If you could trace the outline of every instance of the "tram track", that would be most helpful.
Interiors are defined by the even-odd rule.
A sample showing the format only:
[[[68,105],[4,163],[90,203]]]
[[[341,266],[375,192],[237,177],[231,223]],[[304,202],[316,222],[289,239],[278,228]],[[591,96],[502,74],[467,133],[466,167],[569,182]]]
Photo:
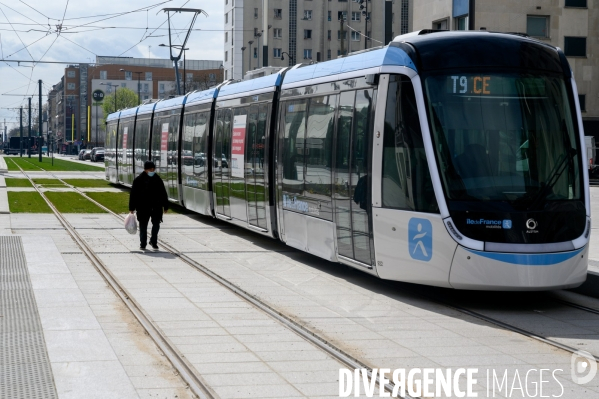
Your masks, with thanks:
[[[308,341],[320,348],[348,367],[355,369],[366,369],[370,378],[372,378],[372,369],[364,362],[350,355],[329,341],[303,326],[289,316],[266,303],[260,299],[219,275],[176,249],[159,238],[160,245],[170,253],[180,259],[185,263],[208,276],[261,310]],[[422,291],[405,287],[406,291],[417,296],[474,318],[562,350],[572,354],[577,353],[580,349],[534,332],[529,329],[517,326],[459,304],[448,300],[437,295],[424,293]],[[78,188],[67,183],[51,172],[45,171],[92,202],[122,222],[125,216],[117,214],[96,201]],[[599,315],[599,309],[593,308],[558,298],[550,298],[556,303],[590,313]],[[390,383],[385,385],[387,391],[392,392],[394,385]],[[599,362],[599,353],[593,355]],[[385,282],[390,286],[390,282]],[[377,376],[377,385],[379,380]]]
[[[28,174],[19,166],[21,171],[30,181],[35,189],[48,204],[53,212],[70,235],[104,278],[139,321],[192,390],[200,398],[211,398],[215,397],[208,385],[193,371],[193,367],[160,330],[109,270],[97,255],[69,222],[36,185]],[[159,238],[158,243],[168,252],[196,270],[202,273],[256,307],[278,322],[335,359],[345,366],[351,369],[366,369],[369,380],[373,380],[373,369],[363,361],[354,357],[328,340],[305,327],[289,316],[280,311],[233,283],[224,278],[178,250]],[[78,188],[66,182],[50,171],[39,168],[44,171],[122,222],[126,217],[114,212],[89,196]],[[392,393],[396,386],[391,381],[382,385],[387,392]],[[381,386],[380,378],[377,373],[374,378],[377,385]],[[397,397],[407,399],[418,399],[407,395]]]

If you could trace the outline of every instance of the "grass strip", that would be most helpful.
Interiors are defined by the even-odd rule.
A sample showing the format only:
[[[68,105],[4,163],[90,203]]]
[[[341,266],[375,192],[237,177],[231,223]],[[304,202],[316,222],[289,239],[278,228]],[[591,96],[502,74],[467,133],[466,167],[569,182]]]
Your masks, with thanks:
[[[6,187],[32,187],[32,186],[31,182],[27,179],[23,178],[7,178],[5,179],[6,185]]]
[[[38,192],[8,192],[9,209],[11,213],[51,213],[53,212]]]
[[[38,171],[42,170],[53,171],[96,171],[96,172],[104,170],[104,166],[87,165],[55,158],[52,165],[52,159],[47,157],[43,157],[41,164],[36,156],[31,158],[23,157],[10,157],[5,157],[9,170],[19,170],[17,165],[21,167],[24,171]]]
[[[66,183],[79,188],[117,188],[118,186],[112,184],[105,180],[99,179],[63,179]]]
[[[91,192],[85,194],[112,211],[119,214],[124,214],[128,213],[129,196],[129,192],[121,192],[117,193],[113,192]]]
[[[78,193],[74,192],[46,192],[45,194],[48,198],[61,213],[104,213],[106,212]]]
[[[64,186],[64,183],[57,179],[47,178],[34,178],[33,181],[36,185],[40,185],[44,186],[51,185],[55,186],[56,185],[60,185]]]
[[[129,199],[129,191],[117,193],[109,192],[90,192],[85,194],[112,211],[119,214],[124,214],[128,213]],[[169,204],[169,213],[184,214],[192,213],[184,208],[174,204]]]

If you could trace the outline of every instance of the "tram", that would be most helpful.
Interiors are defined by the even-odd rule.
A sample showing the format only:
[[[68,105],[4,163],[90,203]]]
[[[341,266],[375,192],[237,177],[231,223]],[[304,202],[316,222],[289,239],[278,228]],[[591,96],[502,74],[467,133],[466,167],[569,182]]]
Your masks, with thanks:
[[[493,290],[542,290],[576,287],[586,280],[590,221],[590,204],[583,132],[576,85],[562,50],[521,35],[485,32],[450,32],[422,31],[396,37],[388,46],[313,65],[297,65],[268,76],[246,81],[226,82],[216,88],[113,113],[107,117],[106,170],[108,181],[130,186],[146,160],[153,160],[164,181],[171,201],[193,211],[229,222],[328,260],[344,264],[385,279],[460,289]]]

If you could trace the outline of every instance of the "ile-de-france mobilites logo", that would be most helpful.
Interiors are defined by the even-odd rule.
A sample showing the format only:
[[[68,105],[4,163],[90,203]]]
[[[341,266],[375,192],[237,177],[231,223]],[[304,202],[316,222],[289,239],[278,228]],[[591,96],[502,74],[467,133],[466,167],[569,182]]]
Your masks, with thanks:
[[[433,230],[431,222],[427,219],[415,218],[411,218],[408,226],[409,244],[409,252],[412,259],[429,262],[432,257],[433,251]]]

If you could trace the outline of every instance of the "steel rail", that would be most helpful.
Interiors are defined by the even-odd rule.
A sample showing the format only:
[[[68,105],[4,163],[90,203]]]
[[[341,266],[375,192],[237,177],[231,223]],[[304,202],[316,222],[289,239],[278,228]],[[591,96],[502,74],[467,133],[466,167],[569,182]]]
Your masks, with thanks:
[[[367,365],[363,362],[347,353],[329,341],[303,326],[295,321],[290,317],[269,305],[265,302],[197,262],[179,251],[159,238],[159,243],[170,253],[180,259],[185,263],[206,275],[223,286],[264,312],[268,315],[306,340],[319,348],[349,368],[354,369],[363,369],[367,370],[368,377],[372,379],[372,368]],[[59,178],[50,171],[46,171],[55,178],[62,182],[108,213],[123,221],[125,217],[114,212],[89,196],[78,188],[70,184]],[[392,393],[395,387],[394,383],[390,382],[383,385],[386,391]],[[375,378],[377,385],[382,385],[379,375]],[[406,399],[418,399],[407,395],[398,397]]]
[[[218,397],[209,387],[207,383],[200,377],[195,369],[176,348],[176,347],[160,330],[137,302],[123,286],[75,229],[40,189],[36,185],[31,178],[19,165],[15,163],[48,205],[64,228],[73,239],[100,274],[140,323],[185,382],[193,393],[195,395],[201,399],[214,399]]]

